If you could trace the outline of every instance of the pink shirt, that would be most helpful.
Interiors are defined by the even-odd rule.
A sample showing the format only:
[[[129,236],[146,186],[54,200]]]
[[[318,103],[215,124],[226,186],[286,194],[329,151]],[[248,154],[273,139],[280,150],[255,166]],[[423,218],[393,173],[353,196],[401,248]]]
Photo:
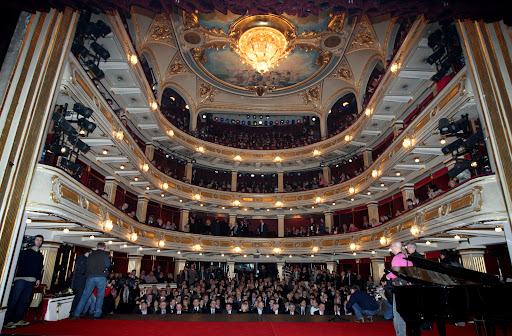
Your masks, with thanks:
[[[409,261],[405,259],[407,257],[402,253],[398,253],[400,254],[395,255],[392,260],[391,263],[391,267],[406,267],[413,266],[412,262]],[[391,273],[390,272],[387,276],[388,279],[393,279],[398,277],[395,274]]]

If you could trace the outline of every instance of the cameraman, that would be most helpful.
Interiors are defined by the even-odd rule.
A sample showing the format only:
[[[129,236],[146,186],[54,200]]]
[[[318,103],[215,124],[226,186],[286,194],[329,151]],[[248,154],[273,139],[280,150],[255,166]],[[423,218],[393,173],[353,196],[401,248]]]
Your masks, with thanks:
[[[23,315],[30,302],[32,296],[33,288],[39,286],[42,278],[43,268],[43,255],[39,251],[44,241],[43,235],[36,235],[34,241],[34,246],[28,247],[29,244],[25,242],[23,246],[24,249],[20,252],[17,265],[17,269],[9,299],[5,320],[6,324],[6,328],[14,328],[19,325],[26,325],[29,323],[22,320]]]
[[[106,246],[104,242],[99,242],[95,251],[92,252],[88,257],[86,276],[87,277],[82,297],[78,305],[71,318],[73,320],[78,319],[88,300],[96,287],[97,289],[97,296],[94,314],[94,319],[100,319],[102,314],[102,308],[105,294],[106,284],[106,278],[109,274],[109,268],[111,264],[108,253],[104,251]]]

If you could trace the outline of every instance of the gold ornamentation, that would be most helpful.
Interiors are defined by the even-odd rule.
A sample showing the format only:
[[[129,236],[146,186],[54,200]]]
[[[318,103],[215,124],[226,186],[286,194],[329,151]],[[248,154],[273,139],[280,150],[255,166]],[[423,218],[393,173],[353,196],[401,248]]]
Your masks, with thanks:
[[[328,63],[332,57],[332,53],[328,51],[324,51],[320,53],[315,63],[316,66],[321,66]]]
[[[301,33],[301,37],[313,37],[319,34],[320,33],[318,33],[314,31],[304,31]]]
[[[183,11],[183,22],[186,28],[190,29],[195,28],[199,26],[198,11],[196,10],[195,9],[194,13]]]
[[[163,14],[159,14],[155,19],[155,23],[152,29],[151,36],[153,39],[158,41],[161,40],[171,40],[172,42],[172,31],[167,20],[165,15]]]
[[[474,188],[473,186],[473,191],[476,192],[475,196],[478,196],[479,200],[478,199],[477,206],[473,209],[476,213],[477,212],[481,211],[484,204],[483,198],[482,195],[482,189],[484,189],[480,186],[475,186]]]
[[[343,58],[340,67],[339,66],[332,75],[332,77],[336,77],[345,80],[349,82],[353,82],[353,74],[351,70],[350,66],[346,58]]]
[[[201,84],[199,91],[200,97],[202,98],[201,103],[203,103],[207,100],[211,102],[213,102],[215,97],[215,95],[219,93],[218,89],[210,85]]]
[[[205,55],[204,49],[200,48],[194,48],[190,50],[190,51],[195,60],[200,63],[206,63],[207,61],[207,59]]]
[[[320,98],[320,89],[318,85],[317,87],[308,89],[298,94],[303,100],[305,105],[306,104],[312,104],[316,107],[318,108],[318,106]]]
[[[331,19],[331,21],[329,22],[327,30],[337,33],[340,33],[343,29],[345,17],[345,14],[339,15],[335,15],[331,13],[330,15]]]
[[[270,92],[272,92],[275,88],[276,87],[264,86],[250,86],[246,88],[250,91],[256,92],[255,93],[260,97],[262,97],[265,93]]]
[[[353,38],[351,45],[351,51],[363,48],[377,47],[376,42],[376,38],[374,34],[373,29],[369,21],[366,16],[362,16],[360,20],[359,24]]]
[[[169,66],[169,70],[168,71],[170,75],[175,75],[184,72],[190,72],[189,70],[179,55],[176,55]]]

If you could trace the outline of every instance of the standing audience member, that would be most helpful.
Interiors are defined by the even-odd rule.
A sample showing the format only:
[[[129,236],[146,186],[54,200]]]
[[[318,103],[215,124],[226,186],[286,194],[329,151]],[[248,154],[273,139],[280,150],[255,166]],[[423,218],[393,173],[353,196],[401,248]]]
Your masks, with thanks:
[[[71,288],[74,290],[75,294],[71,309],[71,314],[73,313],[77,306],[82,296],[85,287],[87,266],[87,258],[93,250],[89,248],[86,248],[83,255],[79,256],[77,259],[74,267],[74,271],[72,279],[72,283]]]

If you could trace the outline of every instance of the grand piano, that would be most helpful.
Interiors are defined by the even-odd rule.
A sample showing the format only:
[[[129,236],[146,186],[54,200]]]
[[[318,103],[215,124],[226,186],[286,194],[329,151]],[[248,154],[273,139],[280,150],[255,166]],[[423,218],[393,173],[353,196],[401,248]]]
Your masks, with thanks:
[[[400,278],[406,280],[410,284],[401,286],[395,286],[395,297],[397,310],[406,322],[408,336],[421,335],[420,326],[423,321],[432,321],[437,323],[439,335],[446,336],[445,321],[457,322],[474,321],[478,336],[482,335],[482,328],[485,335],[493,335],[495,324],[512,318],[512,283],[501,283],[497,276],[479,272],[412,256],[406,258],[413,263],[413,267],[403,267],[392,272]]]

